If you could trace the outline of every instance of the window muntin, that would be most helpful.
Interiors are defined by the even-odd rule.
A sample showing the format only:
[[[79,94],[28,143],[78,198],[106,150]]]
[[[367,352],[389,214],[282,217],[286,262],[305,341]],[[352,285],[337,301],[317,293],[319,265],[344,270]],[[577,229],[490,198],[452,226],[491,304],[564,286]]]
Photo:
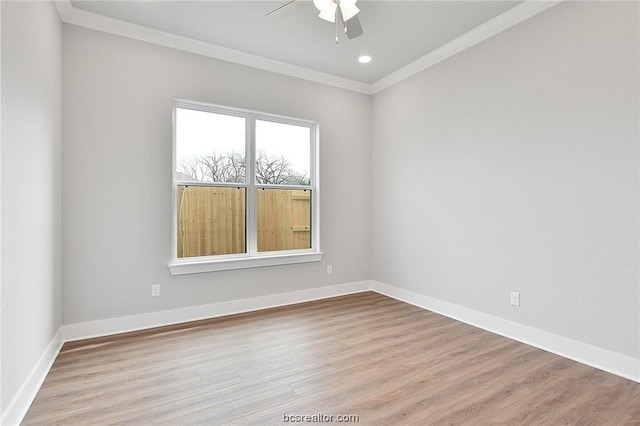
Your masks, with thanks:
[[[196,262],[199,266],[195,272],[320,260],[319,242],[316,149],[317,123],[185,101],[176,101],[174,108],[174,187],[173,258],[169,268],[178,267],[184,270],[185,263]],[[214,269],[202,268],[203,262],[217,263]],[[220,264],[229,262],[228,268]]]

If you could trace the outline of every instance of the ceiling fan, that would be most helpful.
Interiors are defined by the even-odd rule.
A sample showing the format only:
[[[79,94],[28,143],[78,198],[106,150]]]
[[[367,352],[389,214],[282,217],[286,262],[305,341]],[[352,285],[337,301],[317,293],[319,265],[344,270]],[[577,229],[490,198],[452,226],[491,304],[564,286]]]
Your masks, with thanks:
[[[357,15],[360,11],[356,4],[357,0],[313,0],[314,6],[318,9],[319,13],[318,17],[329,22],[336,24],[336,45],[338,41],[339,28],[341,27],[348,38],[351,39],[358,37],[363,34],[363,30]],[[287,6],[297,0],[292,0],[265,14],[267,16]]]

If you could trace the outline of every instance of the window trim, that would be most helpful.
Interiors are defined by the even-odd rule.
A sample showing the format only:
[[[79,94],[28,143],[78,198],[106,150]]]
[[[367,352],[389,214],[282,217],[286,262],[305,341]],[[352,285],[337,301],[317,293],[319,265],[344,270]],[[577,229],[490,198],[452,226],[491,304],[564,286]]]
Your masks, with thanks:
[[[174,99],[172,109],[172,193],[171,260],[168,265],[171,275],[178,275],[269,266],[314,262],[321,261],[323,254],[320,248],[320,222],[319,157],[319,123],[314,121],[282,116],[182,99]],[[178,108],[242,117],[246,119],[245,138],[246,178],[244,183],[233,183],[228,186],[245,187],[247,199],[245,223],[246,253],[182,258],[177,258],[177,185],[187,183],[177,181],[176,164],[176,112]],[[256,120],[308,127],[310,131],[310,155],[309,186],[256,184],[255,171],[255,126]],[[311,190],[311,249],[257,252],[257,190],[262,188],[302,189]],[[193,185],[207,186],[207,183],[192,182]],[[210,186],[227,186],[225,183],[215,183]]]

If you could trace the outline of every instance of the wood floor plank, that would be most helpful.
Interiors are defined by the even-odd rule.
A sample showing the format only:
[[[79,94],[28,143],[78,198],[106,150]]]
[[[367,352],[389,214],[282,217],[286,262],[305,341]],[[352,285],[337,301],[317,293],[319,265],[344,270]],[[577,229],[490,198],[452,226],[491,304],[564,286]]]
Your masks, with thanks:
[[[105,425],[283,425],[283,415],[354,415],[362,425],[429,425],[433,424],[488,425],[554,424],[640,425],[640,388],[639,384],[389,298],[375,293],[367,292],[313,302],[65,344],[22,423],[28,425],[100,426]]]

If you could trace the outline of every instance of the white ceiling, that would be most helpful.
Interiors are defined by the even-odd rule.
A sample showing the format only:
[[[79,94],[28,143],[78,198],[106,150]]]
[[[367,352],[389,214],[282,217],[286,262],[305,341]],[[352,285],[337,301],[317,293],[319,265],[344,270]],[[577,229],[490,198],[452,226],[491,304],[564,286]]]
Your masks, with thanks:
[[[507,11],[521,2],[512,0],[488,1],[358,1],[361,12],[359,16],[365,35],[350,41],[341,35],[339,43],[335,45],[335,26],[317,17],[317,11],[311,1],[299,0],[267,17],[266,13],[288,1],[151,1],[82,1],[72,0],[70,11],[89,12],[214,45],[369,85],[376,82],[458,38],[484,23]],[[358,63],[357,58],[364,53],[373,57],[373,61],[365,65]]]

